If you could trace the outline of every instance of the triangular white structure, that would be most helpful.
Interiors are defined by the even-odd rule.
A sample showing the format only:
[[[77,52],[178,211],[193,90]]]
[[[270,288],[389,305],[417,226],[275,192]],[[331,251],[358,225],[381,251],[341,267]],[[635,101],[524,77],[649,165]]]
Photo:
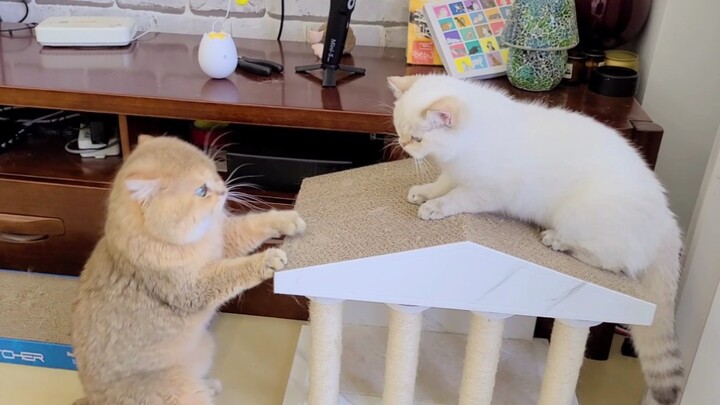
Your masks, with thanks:
[[[501,349],[504,319],[516,315],[539,316],[556,318],[538,405],[570,405],[574,399],[574,391],[590,326],[605,322],[647,325],[652,322],[656,306],[641,299],[636,281],[586,265],[565,254],[553,251],[540,243],[539,230],[532,225],[492,215],[459,215],[436,221],[423,221],[417,217],[417,207],[403,200],[410,186],[422,182],[409,161],[399,161],[305,179],[295,206],[308,224],[308,234],[287,241],[283,247],[290,260],[287,270],[276,273],[274,283],[276,293],[311,297],[311,333],[308,404],[338,404],[342,346],[342,301],[349,300],[387,304],[391,307],[382,403],[397,405],[412,405],[422,323],[422,312],[429,307],[472,311],[459,404],[490,404]]]

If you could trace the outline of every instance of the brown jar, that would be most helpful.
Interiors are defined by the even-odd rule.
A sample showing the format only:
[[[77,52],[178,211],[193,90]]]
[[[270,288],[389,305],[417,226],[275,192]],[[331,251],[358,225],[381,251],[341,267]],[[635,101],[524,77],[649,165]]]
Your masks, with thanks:
[[[593,71],[598,67],[604,65],[605,59],[605,52],[601,50],[584,50],[583,54],[586,58],[585,62],[584,81],[588,81],[591,76]]]
[[[584,72],[585,68],[586,58],[579,50],[570,50],[568,53],[568,59],[566,63],[566,70],[563,79],[563,83],[570,85],[575,85],[581,83],[585,77]]]

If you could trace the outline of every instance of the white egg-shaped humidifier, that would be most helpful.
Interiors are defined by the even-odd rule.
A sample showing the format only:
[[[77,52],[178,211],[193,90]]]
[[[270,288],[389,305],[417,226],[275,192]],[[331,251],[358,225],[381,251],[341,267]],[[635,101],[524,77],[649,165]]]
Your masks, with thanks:
[[[199,64],[204,73],[215,79],[221,79],[226,78],[235,71],[238,61],[238,53],[234,42],[231,36],[223,32],[210,32],[204,34],[199,46],[198,57]]]

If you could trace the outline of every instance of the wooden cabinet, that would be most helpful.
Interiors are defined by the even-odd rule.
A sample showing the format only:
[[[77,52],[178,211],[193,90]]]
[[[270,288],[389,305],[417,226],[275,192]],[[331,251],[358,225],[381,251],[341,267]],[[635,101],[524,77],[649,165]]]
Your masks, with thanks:
[[[103,226],[108,188],[57,184],[35,181],[0,179],[0,267],[12,269],[55,274],[78,275],[100,235]]]

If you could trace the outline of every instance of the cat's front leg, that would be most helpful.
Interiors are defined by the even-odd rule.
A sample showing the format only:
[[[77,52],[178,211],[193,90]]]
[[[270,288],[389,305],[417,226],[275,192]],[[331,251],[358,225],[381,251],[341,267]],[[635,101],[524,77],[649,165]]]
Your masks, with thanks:
[[[430,200],[422,204],[418,211],[418,215],[421,219],[428,220],[435,220],[462,213],[476,213],[494,211],[493,201],[487,198],[484,194],[468,190],[464,188],[458,187],[441,197]]]
[[[234,257],[243,256],[256,249],[269,239],[285,236],[292,236],[304,233],[306,226],[305,222],[296,211],[288,210],[280,211],[273,210],[262,213],[253,213],[237,217],[227,218],[224,228],[225,257]]]
[[[227,301],[245,290],[256,286],[264,281],[273,277],[275,272],[283,268],[287,262],[286,254],[280,249],[271,248],[259,253],[243,257],[227,259],[209,263],[203,267],[195,280],[174,288],[161,291],[154,289],[153,293],[161,298],[167,304],[181,311],[193,313],[210,309],[214,310]]]
[[[448,193],[454,188],[454,184],[447,175],[441,174],[435,182],[421,185],[412,186],[409,191],[407,198],[408,202],[415,204],[422,204],[429,200],[431,200],[442,196]]]

